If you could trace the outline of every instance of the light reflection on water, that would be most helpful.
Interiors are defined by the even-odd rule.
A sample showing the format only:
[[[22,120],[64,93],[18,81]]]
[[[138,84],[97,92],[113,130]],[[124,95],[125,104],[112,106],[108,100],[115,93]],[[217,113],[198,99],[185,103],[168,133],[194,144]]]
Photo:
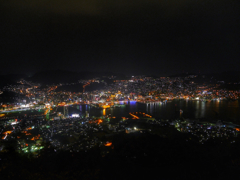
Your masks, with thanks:
[[[113,108],[106,109],[104,113],[102,109],[93,108],[88,105],[84,106],[80,105],[79,110],[83,115],[87,110],[90,114],[90,116],[101,116],[104,114],[108,115],[109,113],[113,116],[120,117],[124,117],[128,116],[129,112],[135,112],[139,111],[147,113],[151,115],[156,118],[168,119],[172,119],[180,117],[180,109],[183,110],[182,117],[186,118],[197,119],[201,118],[214,119],[220,119],[224,120],[229,119],[240,119],[240,109],[238,101],[214,101],[208,102],[196,101],[174,100],[172,102],[162,103],[164,104],[155,103],[145,104],[133,102],[128,103],[124,106]]]

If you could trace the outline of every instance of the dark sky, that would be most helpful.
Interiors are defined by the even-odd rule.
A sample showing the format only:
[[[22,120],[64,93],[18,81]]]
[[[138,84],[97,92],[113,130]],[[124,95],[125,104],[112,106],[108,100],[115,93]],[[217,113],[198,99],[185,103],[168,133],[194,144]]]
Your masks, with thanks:
[[[173,74],[185,71],[192,72],[209,72],[234,71],[239,69],[240,47],[240,0],[234,0],[118,0],[32,0],[8,0],[0,2],[0,47],[1,73],[26,73],[44,70],[63,69],[77,71],[110,71],[131,74],[155,74],[160,75]]]

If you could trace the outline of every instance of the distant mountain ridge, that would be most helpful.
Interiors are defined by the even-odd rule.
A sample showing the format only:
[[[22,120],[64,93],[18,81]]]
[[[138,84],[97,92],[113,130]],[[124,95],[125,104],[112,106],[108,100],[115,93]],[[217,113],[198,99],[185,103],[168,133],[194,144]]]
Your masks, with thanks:
[[[216,79],[220,81],[231,82],[240,82],[240,71],[224,71],[226,72],[217,73],[209,74],[211,75]]]
[[[115,76],[115,79],[128,79],[130,78],[122,74],[110,72],[78,72],[62,70],[49,70],[47,71],[41,71],[34,74],[33,76],[29,77],[27,75],[23,74],[16,74],[0,75],[0,89],[7,85],[13,85],[17,84],[18,80],[25,79],[34,83],[39,83],[43,85],[57,84],[62,83],[73,83],[78,81],[79,80],[90,79],[98,77],[102,79],[104,79],[105,82],[110,80],[106,77]],[[195,73],[185,73],[177,74],[169,76],[167,77],[186,77],[190,75],[197,75],[197,78],[195,78],[195,81],[205,82],[212,81],[210,82],[224,81],[225,83],[234,82],[240,82],[240,71],[224,71],[226,72],[216,73],[203,74]]]
[[[104,76],[110,76],[125,77],[125,75],[121,74],[114,73],[110,72],[79,72],[60,70],[56,70],[52,71],[43,71],[35,73],[35,74],[31,77],[27,79],[29,80],[36,83],[46,84],[50,84],[69,83],[73,83],[78,81],[79,80],[90,79],[98,77],[101,78]]]
[[[23,78],[24,78],[28,77],[24,74],[9,74],[7,75],[0,75],[0,88],[1,90],[4,86],[11,85],[16,85],[18,81],[22,79]]]
[[[204,74],[194,73],[182,73],[169,76],[170,77],[186,77],[191,75],[195,75],[199,77],[202,77],[208,79],[210,78],[215,80],[218,81],[223,81],[227,83],[232,82],[240,82],[240,71],[224,71],[226,72],[214,73],[208,73]]]

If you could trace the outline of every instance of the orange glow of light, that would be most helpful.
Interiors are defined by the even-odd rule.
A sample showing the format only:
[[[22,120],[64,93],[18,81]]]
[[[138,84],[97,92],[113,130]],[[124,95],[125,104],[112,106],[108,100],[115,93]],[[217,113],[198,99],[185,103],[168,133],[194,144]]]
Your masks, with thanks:
[[[63,106],[67,104],[64,102],[60,102],[62,103],[58,103],[58,106]]]
[[[105,144],[104,145],[108,147],[112,145],[112,144],[113,143],[109,142]]]
[[[103,114],[105,117],[106,113],[106,109],[103,109]]]
[[[28,146],[28,144],[24,144],[27,146]]]
[[[30,140],[38,140],[40,136],[40,134],[37,134],[39,135],[34,137]]]
[[[44,115],[46,115],[49,111],[49,109],[46,109],[46,112],[45,110]]]
[[[153,116],[151,116],[147,114],[144,115],[147,116],[151,118]]]
[[[17,136],[18,140],[20,137],[21,136]]]
[[[4,117],[6,115],[4,114],[0,114],[0,117]]]
[[[103,122],[100,118],[99,120],[96,120],[95,123],[99,124]]]
[[[236,128],[235,127],[236,131],[240,131],[240,128]]]
[[[33,135],[30,133],[26,133],[26,135]]]
[[[107,109],[105,108],[110,108],[110,105],[102,105],[102,108]]]
[[[7,131],[2,134],[8,135],[6,134],[11,134],[13,132],[11,131]]]
[[[139,119],[139,117],[131,113],[129,113],[133,118],[131,119]]]
[[[31,130],[33,128],[30,127],[28,128],[27,129],[27,130]]]

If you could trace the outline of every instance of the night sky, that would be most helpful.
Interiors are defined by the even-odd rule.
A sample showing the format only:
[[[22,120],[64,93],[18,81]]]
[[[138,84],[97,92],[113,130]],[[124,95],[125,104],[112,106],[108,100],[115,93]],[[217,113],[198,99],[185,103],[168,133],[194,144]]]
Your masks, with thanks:
[[[0,45],[1,73],[33,73],[38,71],[60,69],[76,71],[109,71],[128,74],[147,74],[166,75],[184,72],[208,73],[212,72],[235,71],[239,69],[240,55],[240,0],[234,0],[118,0],[70,0],[66,1],[60,0],[6,0],[0,2]]]

